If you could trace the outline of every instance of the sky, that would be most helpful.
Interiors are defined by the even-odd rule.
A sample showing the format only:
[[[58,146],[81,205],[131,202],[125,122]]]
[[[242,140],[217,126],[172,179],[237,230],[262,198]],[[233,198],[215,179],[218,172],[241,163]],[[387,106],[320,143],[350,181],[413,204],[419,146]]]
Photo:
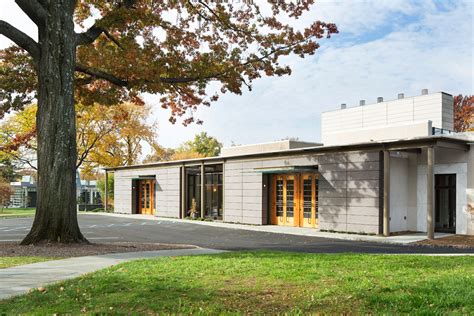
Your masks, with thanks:
[[[243,95],[226,94],[210,107],[202,107],[196,113],[196,117],[204,121],[203,125],[182,126],[179,122],[174,125],[168,122],[169,112],[159,107],[158,96],[146,95],[145,100],[154,108],[150,119],[158,122],[159,142],[166,147],[175,147],[202,131],[214,136],[225,145],[268,142],[291,137],[306,141],[320,141],[320,117],[322,112],[338,108],[342,102],[355,107],[363,98],[367,104],[375,103],[377,97],[382,96],[386,100],[396,99],[398,92],[409,96],[419,95],[422,89],[427,88],[431,92],[443,91],[452,94],[474,94],[473,79],[473,46],[473,21],[474,0],[416,0],[341,0],[335,1],[319,0],[313,8],[296,22],[296,26],[304,26],[316,20],[336,23],[340,33],[319,42],[321,46],[315,55],[303,59],[293,56],[284,59],[285,63],[291,66],[293,71],[291,76],[263,78],[254,82],[252,91],[244,91]],[[36,32],[34,24],[17,8],[13,0],[0,0],[0,17],[34,37]],[[0,49],[12,44],[0,35]]]

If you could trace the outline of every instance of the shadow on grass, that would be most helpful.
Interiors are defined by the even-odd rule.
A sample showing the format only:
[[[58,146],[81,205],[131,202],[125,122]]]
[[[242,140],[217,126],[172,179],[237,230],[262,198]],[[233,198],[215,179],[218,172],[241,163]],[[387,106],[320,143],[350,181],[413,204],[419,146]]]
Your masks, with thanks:
[[[474,310],[474,299],[471,294],[474,283],[474,259],[470,257],[381,256],[377,255],[321,255],[275,252],[242,252],[201,256],[175,257],[136,261],[120,265],[70,281],[48,287],[44,294],[38,291],[0,303],[0,314],[39,313],[115,312],[120,313],[230,313],[312,313],[316,312],[339,313],[447,313],[452,312],[465,313]]]

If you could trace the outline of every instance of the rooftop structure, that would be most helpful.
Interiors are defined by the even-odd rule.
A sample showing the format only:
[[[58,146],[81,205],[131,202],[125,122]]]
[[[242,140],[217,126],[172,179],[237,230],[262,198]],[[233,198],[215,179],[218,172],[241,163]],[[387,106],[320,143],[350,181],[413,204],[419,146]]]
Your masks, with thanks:
[[[412,97],[406,97],[401,93],[396,100],[384,101],[380,96],[377,103],[366,105],[364,100],[357,107],[343,107],[339,109],[322,113],[321,122],[321,135],[324,145],[348,144],[372,141],[389,140],[417,137],[423,137],[433,135],[437,131],[453,131],[453,96],[443,92],[429,94],[425,88],[421,95]]]

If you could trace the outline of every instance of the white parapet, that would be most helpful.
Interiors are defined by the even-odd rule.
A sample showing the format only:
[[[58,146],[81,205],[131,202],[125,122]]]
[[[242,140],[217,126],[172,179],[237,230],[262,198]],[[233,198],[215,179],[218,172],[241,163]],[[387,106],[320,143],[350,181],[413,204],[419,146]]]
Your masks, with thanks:
[[[418,137],[425,137],[431,135],[432,125],[431,121],[420,122],[379,127],[371,128],[352,129],[347,131],[343,130],[338,132],[326,133],[324,136],[324,145],[328,146],[333,145],[353,144],[374,141],[384,141],[395,140]]]

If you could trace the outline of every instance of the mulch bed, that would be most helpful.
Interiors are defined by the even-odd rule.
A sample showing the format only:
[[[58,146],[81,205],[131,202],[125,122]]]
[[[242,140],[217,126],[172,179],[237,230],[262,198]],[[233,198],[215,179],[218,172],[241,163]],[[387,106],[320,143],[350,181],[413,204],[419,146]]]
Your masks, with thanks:
[[[75,257],[113,253],[165,250],[178,249],[186,249],[195,248],[195,246],[187,245],[162,244],[156,243],[138,243],[124,242],[102,243],[80,244],[59,244],[50,243],[37,245],[21,246],[17,243],[10,243],[0,243],[0,257],[34,256],[53,257],[63,258],[70,257]]]
[[[416,244],[433,246],[437,246],[450,247],[467,249],[474,248],[474,236],[470,235],[453,235],[455,236],[450,236],[436,239],[432,240],[425,240],[417,242]]]

